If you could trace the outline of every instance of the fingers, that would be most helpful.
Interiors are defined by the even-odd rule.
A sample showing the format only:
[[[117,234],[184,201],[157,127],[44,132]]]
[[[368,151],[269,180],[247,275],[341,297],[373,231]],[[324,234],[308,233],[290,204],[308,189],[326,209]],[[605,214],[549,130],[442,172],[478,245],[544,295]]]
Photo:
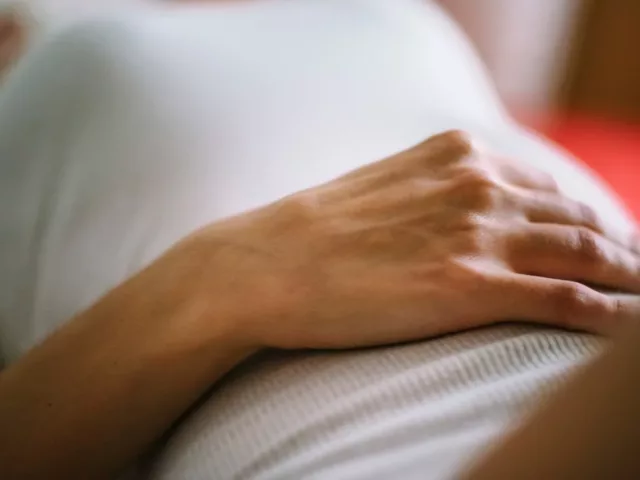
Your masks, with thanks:
[[[559,193],[558,184],[552,175],[522,162],[514,162],[501,159],[494,159],[495,167],[502,179],[513,185],[527,189],[535,190],[545,192]]]
[[[628,235],[624,235],[603,221],[593,208],[581,202],[571,199],[559,194],[548,192],[534,192],[519,188],[518,192],[521,203],[521,207],[530,222],[565,225],[584,227],[602,235],[621,246],[640,254],[640,246],[636,239]]]
[[[635,252],[640,253],[640,239],[636,236],[623,234],[605,223],[591,207],[583,203],[568,198],[561,194],[557,183],[552,175],[522,162],[518,163],[494,157],[492,161],[501,178],[516,188],[527,203],[524,207],[528,212],[529,221],[539,223],[551,223],[586,227]]]
[[[576,281],[632,292],[640,292],[640,256],[624,247],[587,228],[547,224],[530,224],[525,228],[521,228],[518,232],[507,236],[508,261],[515,272]]]
[[[621,296],[603,294],[582,284],[568,281],[517,274],[513,274],[505,277],[499,286],[501,293],[499,300],[502,304],[502,312],[505,319],[522,320],[601,334],[611,334],[617,329],[637,320],[640,316],[640,297],[635,295]]]

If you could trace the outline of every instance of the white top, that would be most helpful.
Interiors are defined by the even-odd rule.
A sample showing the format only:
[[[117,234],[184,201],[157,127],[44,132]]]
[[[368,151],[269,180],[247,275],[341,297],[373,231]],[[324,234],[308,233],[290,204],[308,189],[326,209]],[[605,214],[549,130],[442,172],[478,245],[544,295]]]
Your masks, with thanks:
[[[260,205],[404,149],[449,127],[469,130],[498,151],[553,172],[569,194],[588,201],[621,230],[632,225],[615,200],[581,166],[508,120],[473,52],[450,20],[433,4],[417,0],[264,0],[178,8],[169,14],[158,8],[74,28],[37,49],[15,74],[0,97],[0,346],[10,362],[51,330],[151,260],[189,231],[214,219]],[[461,461],[507,425],[531,401],[533,394],[593,352],[597,345],[589,336],[511,325],[404,346],[351,352],[274,355],[251,362],[225,381],[182,425],[152,460],[150,479],[444,478],[453,474]]]

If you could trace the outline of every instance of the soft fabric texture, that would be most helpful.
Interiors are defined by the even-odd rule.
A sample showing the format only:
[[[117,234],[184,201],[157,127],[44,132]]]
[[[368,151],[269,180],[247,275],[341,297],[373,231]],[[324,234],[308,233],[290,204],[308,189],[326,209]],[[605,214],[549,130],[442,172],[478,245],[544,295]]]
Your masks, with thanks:
[[[505,431],[544,394],[553,393],[552,387],[579,363],[599,349],[598,341],[588,336],[524,327],[511,326],[465,333],[429,342],[352,352],[299,354],[265,356],[239,370],[211,393],[210,397],[178,427],[141,476],[155,480],[260,479],[280,480],[315,479],[381,479],[402,479],[413,480],[454,478],[469,461],[483,452],[491,440]]]
[[[496,151],[553,172],[567,193],[590,203],[621,231],[633,228],[626,214],[609,193],[585,170],[552,147],[512,123],[502,109],[473,51],[454,25],[436,6],[417,0],[268,0],[166,11],[156,7],[71,28],[34,50],[0,94],[0,341],[6,360],[11,362],[72,315],[149,262],[186,233],[210,221],[260,205],[402,150],[444,129],[461,128],[470,131]],[[598,349],[598,342],[589,336],[529,327],[500,326],[409,345],[351,352],[275,355],[253,361],[228,378],[189,416],[149,462],[148,477],[156,479],[447,478],[474,452],[523,412],[543,386],[551,384]]]

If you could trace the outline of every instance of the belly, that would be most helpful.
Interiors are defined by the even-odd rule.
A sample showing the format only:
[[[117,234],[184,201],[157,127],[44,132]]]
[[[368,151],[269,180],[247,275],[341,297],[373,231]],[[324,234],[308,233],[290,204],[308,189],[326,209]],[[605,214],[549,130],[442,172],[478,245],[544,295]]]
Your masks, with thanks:
[[[600,342],[589,336],[524,326],[503,326],[459,334],[414,344],[348,352],[330,352],[270,354],[246,364],[224,381],[179,425],[166,444],[155,453],[146,470],[148,478],[155,480],[184,479],[332,479],[452,478],[545,395],[550,393],[571,370],[599,350]]]

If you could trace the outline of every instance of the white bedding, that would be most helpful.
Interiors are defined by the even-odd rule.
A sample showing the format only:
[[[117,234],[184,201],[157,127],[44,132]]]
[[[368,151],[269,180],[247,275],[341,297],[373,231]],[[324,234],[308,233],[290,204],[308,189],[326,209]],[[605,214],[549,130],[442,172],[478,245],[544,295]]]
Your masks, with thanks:
[[[268,0],[181,9],[168,14],[158,8],[77,26],[45,43],[26,60],[0,94],[0,341],[6,361],[12,361],[63,321],[160,254],[177,239],[204,223],[274,200],[405,148],[441,130],[459,128],[469,130],[499,152],[552,171],[568,194],[590,203],[620,230],[629,230],[632,222],[610,193],[582,167],[550,145],[512,123],[503,110],[471,48],[450,21],[436,6],[417,0]],[[596,350],[599,342],[587,336],[546,329],[506,326],[404,346],[355,352],[276,355],[251,363],[227,380],[180,427],[152,459],[148,477],[160,479],[262,478],[444,478],[454,474],[458,464],[521,413],[544,384],[548,386]]]

